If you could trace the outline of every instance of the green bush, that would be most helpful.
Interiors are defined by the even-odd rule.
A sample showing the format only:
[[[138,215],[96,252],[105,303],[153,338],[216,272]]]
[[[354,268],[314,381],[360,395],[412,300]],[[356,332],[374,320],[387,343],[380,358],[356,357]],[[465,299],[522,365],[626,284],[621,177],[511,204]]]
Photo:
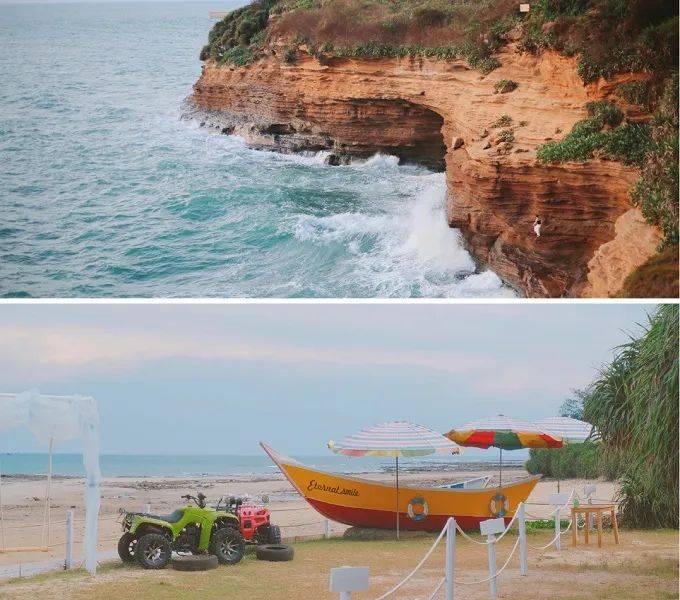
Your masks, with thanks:
[[[297,49],[288,47],[284,50],[283,59],[286,64],[295,64],[298,58]]]
[[[574,478],[587,479],[593,479],[602,475],[599,465],[599,452],[597,443],[587,441],[581,444],[568,444],[558,449],[530,449],[530,459],[524,464],[530,474],[543,474],[544,476],[562,479]]]
[[[532,11],[523,22],[522,37],[519,44],[520,50],[535,53],[545,48],[551,48],[568,55],[578,55],[577,66],[580,76],[586,83],[594,81],[601,77],[609,78],[618,73],[636,71],[659,72],[677,68],[678,62],[678,4],[669,0],[540,0],[532,4]]]
[[[267,25],[271,8],[276,4],[276,0],[259,0],[259,1],[233,11],[220,21],[214,25],[209,34],[208,43],[201,51],[201,60],[213,59],[221,64],[231,63],[239,66],[246,64],[254,59],[257,47],[262,45],[266,37],[264,31]]]
[[[679,158],[678,135],[678,77],[677,72],[667,83],[651,127],[651,138],[649,144],[649,150],[642,167],[641,177],[636,183],[631,193],[631,198],[634,204],[640,207],[647,221],[660,227],[664,235],[662,249],[678,244],[678,208],[680,201],[678,190],[678,164]]]
[[[243,66],[248,64],[254,60],[255,55],[252,49],[239,45],[228,50],[220,57],[220,64],[232,64],[236,66]]]
[[[630,81],[618,85],[616,89],[616,94],[628,103],[644,106],[649,106],[651,99],[651,91],[649,83],[646,81]]]
[[[576,123],[571,130],[562,140],[549,142],[539,147],[536,155],[540,163],[556,163],[570,161],[578,161],[582,162],[594,157],[595,155],[633,165],[642,165],[651,143],[649,126],[642,124],[621,123],[623,119],[623,113],[614,104],[604,101],[599,101],[586,104],[589,117]],[[604,126],[612,128],[603,131]]]
[[[497,93],[508,93],[513,91],[519,86],[515,81],[506,79],[502,79],[494,84],[494,91]]]

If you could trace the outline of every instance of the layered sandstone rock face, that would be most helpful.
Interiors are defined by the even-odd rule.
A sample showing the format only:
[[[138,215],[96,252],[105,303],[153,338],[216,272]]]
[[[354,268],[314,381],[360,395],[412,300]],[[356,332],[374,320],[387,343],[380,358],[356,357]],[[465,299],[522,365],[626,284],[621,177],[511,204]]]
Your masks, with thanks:
[[[195,115],[206,125],[243,136],[253,146],[283,151],[330,149],[335,163],[350,155],[364,156],[377,152],[389,153],[436,168],[445,165],[448,185],[447,213],[450,225],[461,229],[471,254],[528,296],[551,297],[614,293],[612,280],[602,286],[597,282],[611,253],[600,253],[595,272],[589,276],[589,265],[600,247],[615,238],[615,223],[631,207],[627,191],[638,176],[633,168],[602,160],[546,166],[536,162],[536,148],[549,139],[558,139],[585,115],[584,103],[610,94],[612,86],[584,86],[571,60],[549,52],[537,57],[518,53],[509,47],[499,58],[503,66],[485,77],[459,61],[441,61],[423,58],[377,59],[315,58],[301,51],[295,65],[285,64],[275,51],[247,66],[238,68],[207,63],[190,99]],[[506,78],[519,83],[516,90],[504,94],[494,93],[494,83]],[[638,247],[631,247],[629,261],[619,259],[624,248],[619,248],[617,266],[639,264]],[[544,220],[540,239],[535,236],[532,226],[536,214]],[[638,228],[653,230],[640,221]]]

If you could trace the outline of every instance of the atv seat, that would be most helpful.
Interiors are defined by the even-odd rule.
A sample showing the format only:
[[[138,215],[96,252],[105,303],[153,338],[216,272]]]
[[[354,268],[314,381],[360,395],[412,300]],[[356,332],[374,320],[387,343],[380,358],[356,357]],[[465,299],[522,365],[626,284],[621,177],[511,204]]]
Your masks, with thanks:
[[[164,521],[170,523],[176,523],[180,521],[183,516],[184,512],[181,508],[171,513],[166,515],[157,515],[144,513],[143,516],[150,518],[159,520]]]

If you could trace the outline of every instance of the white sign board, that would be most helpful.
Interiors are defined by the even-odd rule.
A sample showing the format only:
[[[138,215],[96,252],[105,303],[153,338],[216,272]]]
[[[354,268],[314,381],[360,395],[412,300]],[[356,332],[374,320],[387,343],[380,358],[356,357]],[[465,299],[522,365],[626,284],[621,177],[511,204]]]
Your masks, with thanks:
[[[554,506],[564,506],[568,502],[569,498],[569,494],[560,493],[550,494],[549,503]]]
[[[530,4],[528,3],[523,3],[519,5],[519,11],[522,13],[526,13],[530,12]]]
[[[505,529],[505,522],[503,518],[498,518],[496,519],[491,519],[480,522],[480,533],[484,535],[501,534]]]
[[[344,566],[331,569],[330,578],[330,591],[335,593],[362,591],[368,589],[369,585],[369,567],[354,567]]]

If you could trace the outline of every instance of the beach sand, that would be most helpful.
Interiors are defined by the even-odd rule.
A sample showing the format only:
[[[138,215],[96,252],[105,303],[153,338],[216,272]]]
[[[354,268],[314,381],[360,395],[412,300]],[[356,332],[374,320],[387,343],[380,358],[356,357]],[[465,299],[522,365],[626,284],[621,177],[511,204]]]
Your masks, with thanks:
[[[273,512],[272,521],[280,526],[285,539],[310,537],[324,534],[324,519],[305,502],[280,473],[265,476],[172,478],[164,477],[120,477],[104,479],[101,488],[99,547],[102,552],[115,550],[117,541],[120,536],[119,509],[142,511],[148,503],[153,513],[168,513],[185,504],[180,495],[203,491],[211,504],[221,496],[232,495],[269,496],[269,509]],[[3,477],[4,527],[5,546],[41,546],[47,541],[43,536],[44,499],[46,483],[44,477]],[[84,480],[77,478],[54,478],[52,484],[51,525],[48,552],[0,553],[0,576],[9,572],[8,567],[39,561],[63,559],[65,548],[65,521],[67,512],[73,509],[75,518],[75,536],[74,557],[82,556],[82,539],[84,523]],[[456,480],[484,475],[497,476],[497,471],[487,470],[467,471],[463,473],[444,470],[419,473],[400,473],[400,482],[405,485],[412,483],[436,485]],[[550,494],[557,492],[556,480],[541,480],[529,498],[529,512],[537,516],[546,516],[553,510],[547,505]],[[598,480],[596,498],[603,501],[610,501],[616,493],[616,484]],[[584,480],[566,480],[561,482],[561,492],[569,492],[573,487],[580,493],[588,482]],[[504,482],[527,475],[526,471],[518,468],[504,469]],[[360,476],[378,481],[393,482],[393,475],[388,473],[372,473]],[[331,522],[332,535],[339,535],[346,529],[345,525]]]

